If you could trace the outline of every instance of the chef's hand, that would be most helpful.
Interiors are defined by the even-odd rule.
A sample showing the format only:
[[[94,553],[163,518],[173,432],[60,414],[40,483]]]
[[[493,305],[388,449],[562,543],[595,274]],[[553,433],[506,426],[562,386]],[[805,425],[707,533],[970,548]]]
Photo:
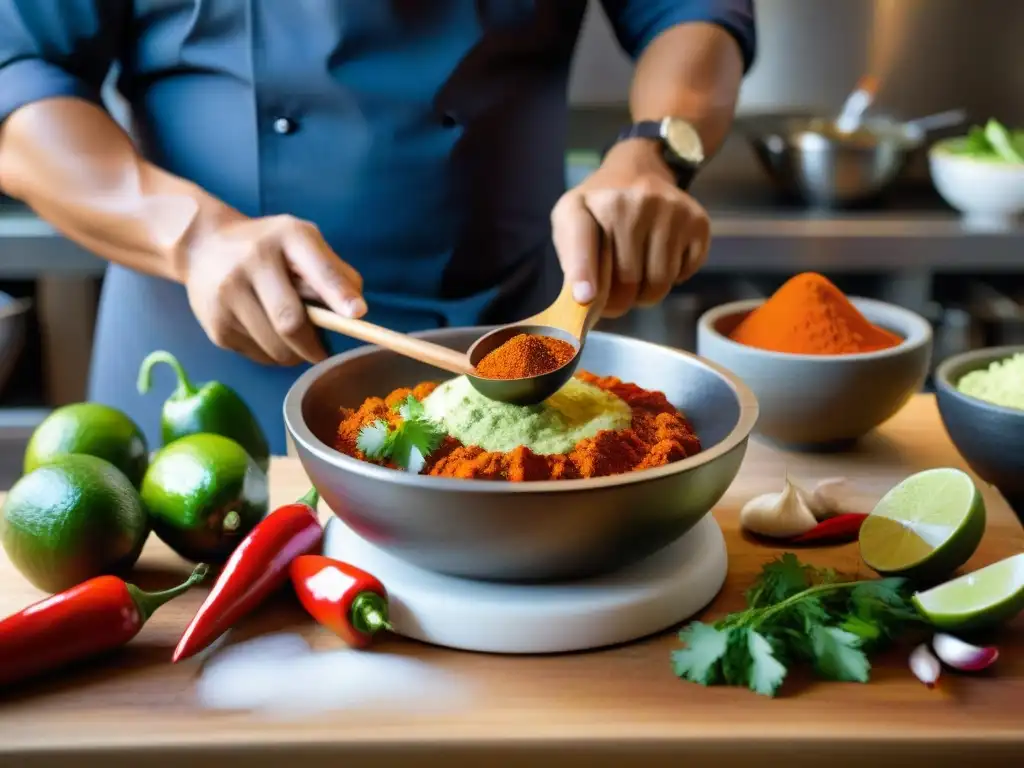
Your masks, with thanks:
[[[553,239],[566,279],[573,283],[575,299],[585,305],[595,298],[600,235],[607,237],[615,257],[609,298],[603,312],[604,317],[621,317],[634,306],[651,306],[663,300],[673,287],[690,278],[705,262],[710,238],[710,228],[707,213],[699,203],[678,188],[671,172],[659,156],[657,144],[648,140],[634,139],[622,142],[613,147],[600,167],[582,183],[564,194],[552,211]]]
[[[217,346],[237,351],[258,362],[269,365],[295,365],[303,360],[316,363],[327,356],[305,311],[302,296],[321,299],[332,311],[347,317],[361,317],[367,310],[362,294],[362,279],[357,271],[340,259],[330,248],[314,225],[287,215],[253,219],[239,216],[196,238],[188,247],[186,286],[190,305],[204,331]]]

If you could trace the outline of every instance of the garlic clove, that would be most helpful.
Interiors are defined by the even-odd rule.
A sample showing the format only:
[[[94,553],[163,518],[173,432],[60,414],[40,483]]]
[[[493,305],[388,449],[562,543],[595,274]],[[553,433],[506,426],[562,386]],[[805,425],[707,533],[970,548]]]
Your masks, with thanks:
[[[940,660],[951,668],[961,671],[980,671],[990,666],[998,659],[999,653],[997,648],[991,646],[981,647],[967,643],[951,635],[943,633],[937,633],[932,640],[932,648]]]
[[[869,513],[875,506],[878,500],[859,489],[856,484],[844,477],[825,478],[818,482],[807,498],[808,505],[817,519],[821,520],[841,514],[852,513]]]
[[[782,492],[763,494],[748,501],[740,511],[740,523],[742,528],[753,533],[768,537],[782,539],[795,537],[810,530],[816,526],[818,521],[809,508],[802,493],[787,479]]]
[[[930,688],[934,687],[941,675],[941,665],[939,661],[926,644],[921,644],[914,649],[910,656],[909,665],[914,675],[923,683]]]

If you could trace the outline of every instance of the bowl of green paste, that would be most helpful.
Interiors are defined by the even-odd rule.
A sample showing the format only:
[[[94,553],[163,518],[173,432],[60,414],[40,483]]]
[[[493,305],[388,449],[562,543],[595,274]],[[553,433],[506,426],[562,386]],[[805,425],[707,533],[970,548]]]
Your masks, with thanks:
[[[935,375],[937,402],[943,423],[952,441],[970,468],[982,479],[998,489],[1020,517],[1024,518],[1024,346],[1005,346],[975,350],[951,357],[940,364]]]

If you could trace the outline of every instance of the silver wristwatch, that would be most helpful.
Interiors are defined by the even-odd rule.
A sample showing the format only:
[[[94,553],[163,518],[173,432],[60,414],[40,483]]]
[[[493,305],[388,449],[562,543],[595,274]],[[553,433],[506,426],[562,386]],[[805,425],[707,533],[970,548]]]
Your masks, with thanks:
[[[678,186],[684,190],[689,187],[705,159],[701,138],[692,124],[680,118],[666,117],[660,120],[640,121],[629,126],[620,133],[614,143],[637,138],[653,140],[661,145],[663,159],[675,175]]]

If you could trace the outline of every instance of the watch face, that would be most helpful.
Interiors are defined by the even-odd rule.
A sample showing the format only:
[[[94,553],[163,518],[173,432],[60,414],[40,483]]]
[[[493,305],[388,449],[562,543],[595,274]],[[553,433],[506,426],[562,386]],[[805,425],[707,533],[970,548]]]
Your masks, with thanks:
[[[704,154],[701,140],[693,126],[684,120],[669,117],[664,119],[661,128],[662,137],[673,152],[685,161],[698,165],[704,161]]]

